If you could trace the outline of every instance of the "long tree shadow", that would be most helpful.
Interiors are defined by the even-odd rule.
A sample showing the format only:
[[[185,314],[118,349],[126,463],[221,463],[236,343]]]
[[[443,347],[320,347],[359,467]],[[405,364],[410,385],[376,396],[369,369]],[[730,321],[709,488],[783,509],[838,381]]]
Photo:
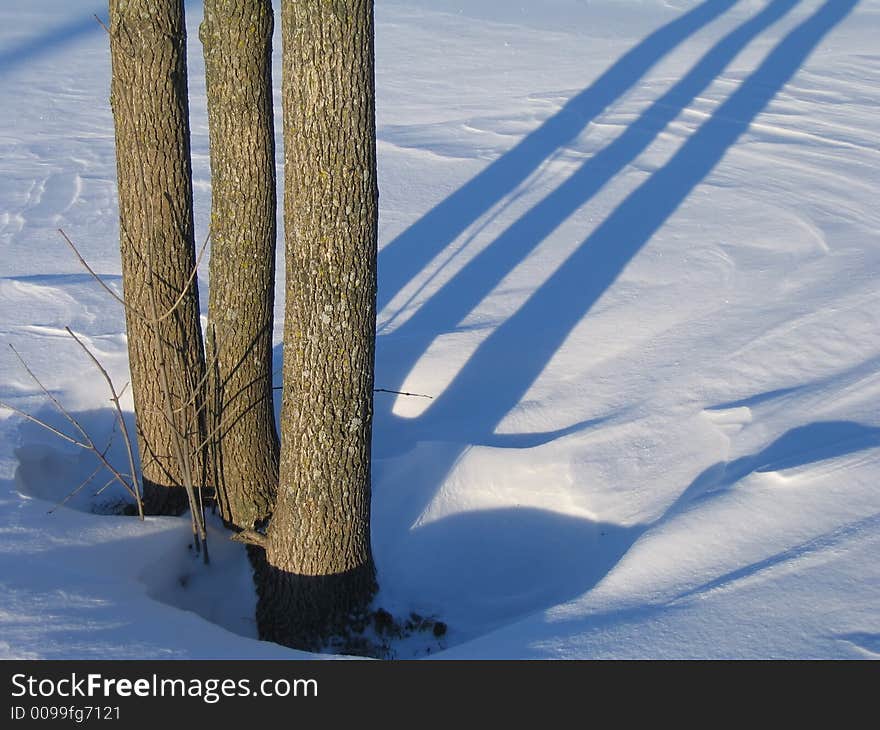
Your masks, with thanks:
[[[397,419],[381,400],[377,403],[375,431],[383,437],[374,449],[379,458],[388,444],[397,452],[409,451],[419,441],[447,442],[449,446],[432,453],[431,478],[412,485],[412,492],[402,503],[404,512],[395,516],[394,534],[383,540],[403,543],[446,475],[470,443],[482,443],[491,438],[502,419],[518,403],[567,336],[615,280],[619,274],[696,187],[707,176],[757,116],[792,77],[823,38],[854,9],[859,0],[828,0],[777,44],[761,63],[689,138],[665,165],[630,194],[529,298],[518,311],[501,324],[480,345],[442,394],[417,419]],[[671,119],[672,111],[710,81],[711,73],[720,73],[728,59],[754,34],[790,9],[793,3],[778,0],[720,42],[667,96],[673,110],[653,109],[654,120]],[[422,355],[422,342],[394,372],[399,380],[387,381],[384,368],[377,372],[383,384],[399,388],[402,374]],[[614,144],[608,156],[618,162],[634,152],[640,144],[632,135]],[[578,201],[576,188],[569,185],[560,199],[568,208]],[[555,221],[542,224],[535,213],[533,238],[554,227]],[[588,197],[595,186],[583,179],[585,193]],[[623,542],[629,544],[637,538],[636,533]]]
[[[0,52],[0,74],[4,74],[18,66],[38,58],[53,50],[61,48],[85,36],[103,31],[93,15],[106,13],[106,5],[96,6],[93,13],[55,27],[36,37],[28,38]]]
[[[20,42],[0,51],[0,75],[3,75],[24,64],[39,58],[54,50],[62,48],[88,35],[105,32],[95,18],[96,15],[106,22],[107,12],[107,4],[96,6],[91,13],[52,28],[38,36],[27,38]],[[196,0],[187,0],[186,6],[196,5]]]
[[[790,11],[800,0],[775,0],[756,15],[723,38],[683,77],[644,111],[615,141],[593,156],[562,184],[501,233],[493,242],[474,257],[448,282],[432,295],[405,323],[395,330],[393,339],[405,341],[405,356],[390,359],[382,370],[385,381],[401,384],[419,356],[425,351],[438,332],[446,332],[457,326],[505,277],[571,215],[586,203],[651,145],[660,133],[696,98],[707,88],[754,38]]]
[[[661,60],[688,38],[733,6],[737,0],[707,0],[651,34],[618,60],[590,86],[567,102],[564,107],[510,150],[449,196],[384,247],[379,254],[379,277],[378,305],[379,311],[420,271],[470,225],[511,192],[554,153],[577,137],[589,123],[634,86]]]

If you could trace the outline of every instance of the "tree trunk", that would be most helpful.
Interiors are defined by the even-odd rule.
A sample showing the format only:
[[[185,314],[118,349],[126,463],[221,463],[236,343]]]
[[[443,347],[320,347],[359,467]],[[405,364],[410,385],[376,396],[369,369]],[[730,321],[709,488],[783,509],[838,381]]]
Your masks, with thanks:
[[[285,0],[282,5],[284,143],[285,147],[286,306],[284,338],[284,383],[281,422],[282,446],[278,500],[267,534],[265,564],[258,574],[258,624],[262,638],[299,648],[316,649],[332,636],[345,634],[356,617],[365,613],[376,587],[370,540],[370,460],[375,322],[377,214],[373,56],[373,4],[371,0]]]
[[[125,296],[129,354],[146,508],[151,514],[180,514],[187,506],[182,465],[173,457],[175,441],[182,439],[191,457],[193,477],[199,485],[204,477],[204,464],[198,447],[204,435],[198,393],[204,378],[204,364],[196,277],[190,278],[195,266],[186,62],[186,40],[183,0],[110,0],[110,41],[112,65],[111,102],[115,122],[123,283]],[[160,373],[162,360],[170,377],[170,398],[176,425],[168,423]],[[149,321],[173,309],[172,313],[156,324]]]
[[[275,158],[271,66],[273,15],[271,0],[204,0],[205,17],[199,31],[205,56],[212,183],[211,246],[207,347],[208,381],[208,416],[214,484],[221,512],[225,522],[246,530],[268,517],[273,507],[278,477],[279,446],[274,414],[272,384],[272,347],[276,230]]]

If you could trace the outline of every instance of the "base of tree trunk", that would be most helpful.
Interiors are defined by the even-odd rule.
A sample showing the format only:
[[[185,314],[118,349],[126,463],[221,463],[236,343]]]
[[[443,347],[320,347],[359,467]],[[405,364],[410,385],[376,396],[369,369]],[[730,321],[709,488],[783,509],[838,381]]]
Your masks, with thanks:
[[[370,620],[369,607],[377,589],[374,567],[371,563],[341,574],[318,576],[299,575],[279,569],[269,564],[264,549],[249,547],[249,553],[254,569],[254,578],[258,593],[257,622],[260,639],[306,651],[321,651],[334,639],[344,640],[363,632]]]
[[[189,506],[186,491],[182,486],[168,486],[155,483],[147,479],[143,479],[143,502],[145,515],[158,516],[178,516],[186,512]]]

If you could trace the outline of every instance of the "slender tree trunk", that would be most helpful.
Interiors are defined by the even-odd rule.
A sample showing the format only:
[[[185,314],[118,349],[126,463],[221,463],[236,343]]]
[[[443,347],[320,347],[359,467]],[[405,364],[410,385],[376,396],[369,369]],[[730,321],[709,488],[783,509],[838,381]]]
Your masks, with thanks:
[[[373,4],[371,0],[285,0],[282,5],[284,132],[285,145],[286,306],[284,340],[284,384],[281,423],[282,449],[278,500],[267,534],[265,564],[258,574],[258,624],[262,638],[305,649],[317,648],[330,636],[346,633],[354,617],[365,613],[376,587],[370,540],[370,460],[375,319],[377,215],[373,54]]]
[[[274,414],[272,384],[272,346],[276,232],[275,157],[271,65],[273,14],[271,0],[204,0],[205,17],[199,31],[205,56],[212,182],[211,247],[207,348],[208,382],[208,428],[211,435],[214,486],[224,521],[240,528],[250,528],[270,515],[277,488],[279,447]]]
[[[111,103],[115,122],[123,282],[126,301],[129,356],[146,506],[150,513],[169,514],[182,512],[187,504],[181,465],[173,456],[175,439],[182,435],[192,457],[194,478],[204,478],[204,465],[198,446],[204,436],[198,394],[205,373],[196,278],[189,279],[195,265],[184,13],[183,0],[110,0],[110,39],[112,66]],[[177,427],[167,421],[159,372],[162,357],[171,376],[170,395]],[[157,324],[149,323],[156,309],[161,316],[174,307],[172,313]]]

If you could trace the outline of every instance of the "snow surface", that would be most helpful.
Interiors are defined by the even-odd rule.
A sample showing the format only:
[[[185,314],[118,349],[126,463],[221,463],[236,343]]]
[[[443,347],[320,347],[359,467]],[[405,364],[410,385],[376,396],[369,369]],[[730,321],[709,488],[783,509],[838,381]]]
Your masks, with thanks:
[[[397,646],[397,655],[466,658],[879,657],[880,653],[880,206],[880,0],[545,0],[531,3],[496,0],[377,2],[377,109],[381,200],[377,386],[431,395],[433,399],[376,394],[373,539],[381,586],[378,604],[402,616],[413,610],[448,622],[449,634],[438,641],[416,638]],[[62,329],[69,324],[94,349],[119,385],[128,379],[121,309],[86,276],[55,231],[62,226],[111,286],[121,286],[107,39],[91,14],[107,12],[98,1],[34,0],[0,6],[0,306],[0,343],[13,343],[40,378],[101,442],[114,430],[105,384]],[[213,565],[206,570],[188,551],[188,518],[133,519],[109,514],[122,495],[97,479],[61,507],[55,506],[95,469],[91,458],[5,410],[0,415],[0,656],[46,658],[302,657],[300,653],[255,640],[253,589],[243,551],[212,524]],[[197,235],[203,236],[210,200],[203,66],[196,31],[201,3],[190,0],[188,10]],[[0,399],[62,425],[7,347],[0,349]],[[279,362],[284,288],[279,281],[275,340]],[[110,453],[125,464],[118,434]],[[199,280],[206,304],[206,265]]]

